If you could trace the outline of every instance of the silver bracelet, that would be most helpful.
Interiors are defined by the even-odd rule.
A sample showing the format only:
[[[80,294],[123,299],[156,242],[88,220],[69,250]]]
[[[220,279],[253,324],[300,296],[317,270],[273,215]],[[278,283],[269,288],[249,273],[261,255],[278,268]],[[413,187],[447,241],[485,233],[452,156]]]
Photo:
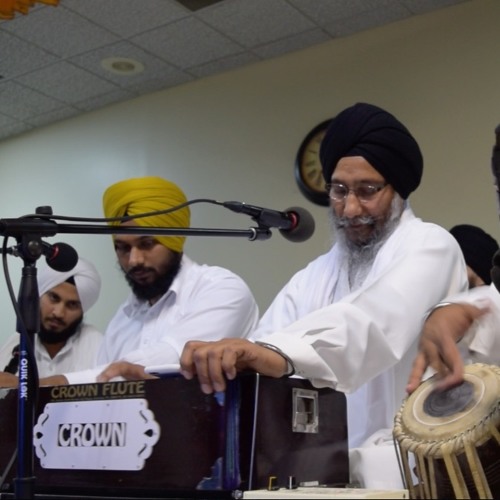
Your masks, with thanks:
[[[285,354],[282,350],[275,346],[271,344],[265,343],[266,342],[255,341],[255,344],[259,345],[277,353],[285,359],[287,363],[287,372],[282,376],[285,377],[289,377],[295,374],[295,368],[293,363],[289,356]]]
[[[426,314],[426,319],[435,311],[440,308],[455,304],[456,303],[450,302],[441,302],[431,308]]]

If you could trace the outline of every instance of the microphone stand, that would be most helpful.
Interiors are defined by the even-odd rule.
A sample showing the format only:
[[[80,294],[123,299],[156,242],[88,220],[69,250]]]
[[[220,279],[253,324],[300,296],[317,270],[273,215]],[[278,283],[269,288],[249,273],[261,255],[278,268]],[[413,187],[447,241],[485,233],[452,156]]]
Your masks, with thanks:
[[[17,330],[20,336],[19,351],[18,419],[17,438],[17,476],[14,480],[14,489],[16,497],[26,499],[33,498],[35,477],[34,478],[33,449],[33,431],[38,392],[38,376],[34,352],[34,334],[38,332],[40,320],[37,271],[34,259],[22,252],[24,264],[18,298],[19,309],[21,317],[17,323]]]
[[[18,402],[18,422],[17,439],[18,459],[17,476],[14,481],[16,499],[33,499],[35,490],[33,434],[36,400],[38,388],[38,375],[34,353],[34,334],[38,332],[40,319],[36,261],[41,255],[41,238],[59,233],[74,234],[117,234],[207,236],[227,236],[246,237],[251,241],[269,239],[272,235],[269,227],[262,225],[244,230],[226,229],[174,228],[116,226],[92,224],[58,224],[48,217],[52,213],[50,207],[39,207],[36,213],[47,217],[27,216],[16,219],[0,219],[0,235],[16,237],[20,246],[20,255],[24,261],[18,301],[19,307],[18,330],[20,334],[20,352]]]

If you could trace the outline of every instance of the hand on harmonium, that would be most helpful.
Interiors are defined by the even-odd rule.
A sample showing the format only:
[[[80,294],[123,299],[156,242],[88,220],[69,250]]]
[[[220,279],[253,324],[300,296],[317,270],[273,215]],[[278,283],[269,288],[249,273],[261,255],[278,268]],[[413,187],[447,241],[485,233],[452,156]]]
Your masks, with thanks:
[[[197,376],[202,391],[207,394],[224,391],[226,387],[226,380],[233,380],[239,372],[246,369],[253,370],[261,374],[277,378],[289,374],[288,366],[286,357],[278,352],[279,350],[267,344],[260,345],[245,339],[230,338],[212,342],[196,341],[190,341],[186,343],[180,358],[181,373],[187,380]]]
[[[108,382],[115,378],[120,377],[126,380],[136,380],[153,379],[158,378],[153,375],[146,373],[144,366],[124,361],[118,361],[112,363],[105,368],[97,378],[97,382]]]
[[[17,388],[18,386],[18,378],[17,376],[10,373],[4,372],[0,372],[0,387],[5,388]]]

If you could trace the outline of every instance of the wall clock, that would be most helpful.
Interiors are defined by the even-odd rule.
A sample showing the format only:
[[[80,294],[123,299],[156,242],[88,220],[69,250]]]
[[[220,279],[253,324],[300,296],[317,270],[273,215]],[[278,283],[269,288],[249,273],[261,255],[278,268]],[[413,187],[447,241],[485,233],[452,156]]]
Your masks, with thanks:
[[[305,137],[300,145],[296,158],[295,165],[295,178],[301,192],[307,199],[316,204],[324,206],[329,206],[329,196],[325,189],[325,182],[322,172],[322,168],[319,157],[319,151],[321,142],[325,134],[327,128],[331,120],[326,120],[313,128]]]

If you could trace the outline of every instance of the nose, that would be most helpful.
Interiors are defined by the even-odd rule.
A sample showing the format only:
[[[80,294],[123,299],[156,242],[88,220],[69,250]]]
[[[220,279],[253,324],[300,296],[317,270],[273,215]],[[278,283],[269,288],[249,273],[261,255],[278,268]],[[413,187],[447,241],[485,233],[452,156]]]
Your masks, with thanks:
[[[344,201],[342,215],[349,218],[360,216],[363,212],[363,208],[356,195],[351,191],[349,191]]]
[[[58,318],[60,319],[64,318],[66,310],[64,303],[61,301],[56,302],[58,303],[53,304],[52,308],[52,312],[53,316]]]
[[[143,252],[139,249],[133,246],[130,250],[128,262],[130,268],[132,268],[138,265],[140,265],[144,263],[144,257]]]

